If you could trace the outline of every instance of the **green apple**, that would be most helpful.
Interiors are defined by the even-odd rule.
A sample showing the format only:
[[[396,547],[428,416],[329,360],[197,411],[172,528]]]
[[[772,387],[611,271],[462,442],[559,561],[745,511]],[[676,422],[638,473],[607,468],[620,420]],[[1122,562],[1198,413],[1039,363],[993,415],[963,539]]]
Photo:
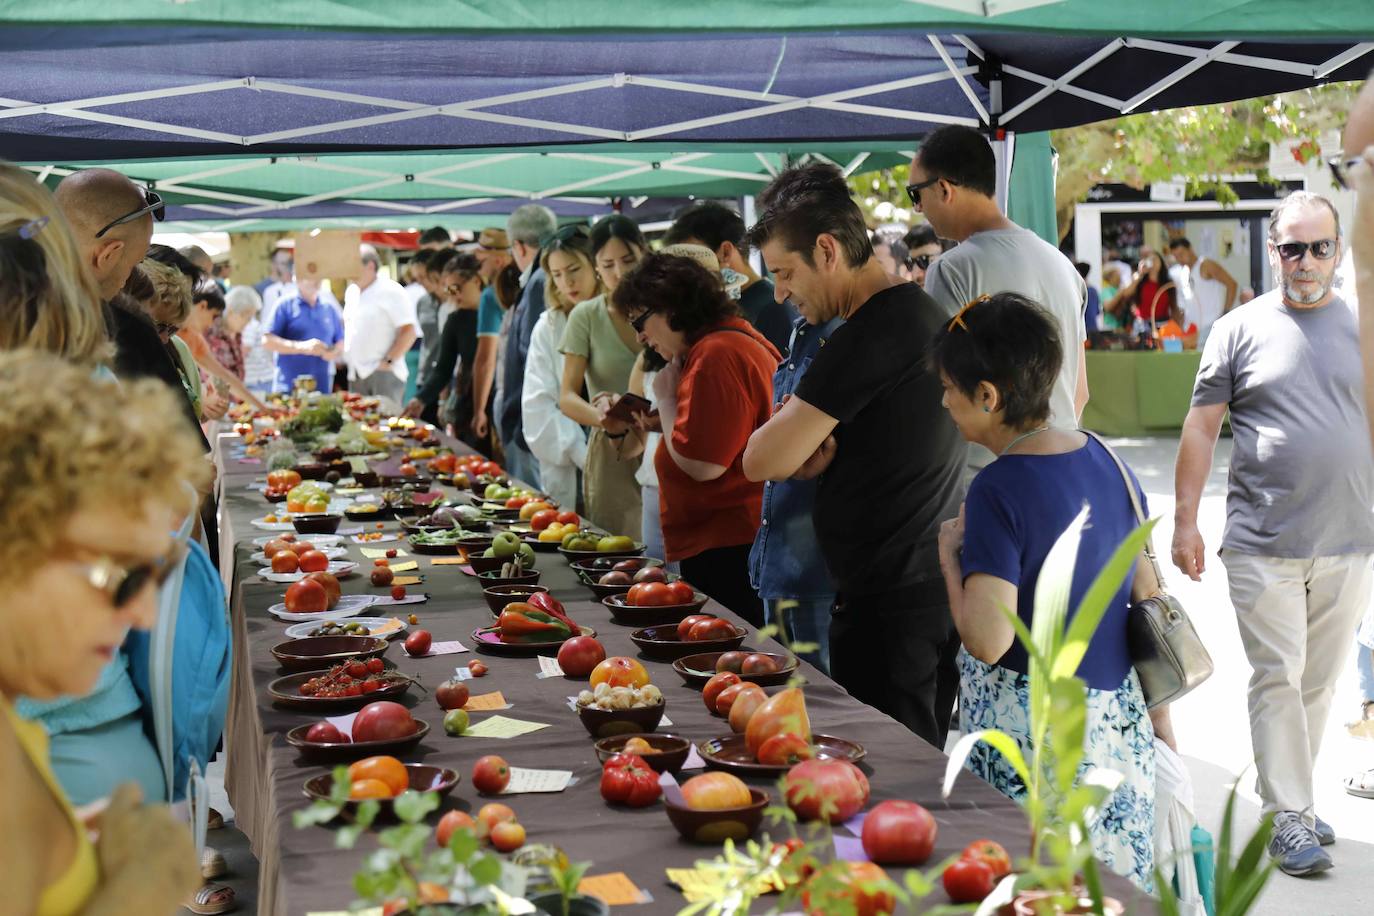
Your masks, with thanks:
[[[535,554],[533,548],[528,543],[520,542],[518,554],[519,553],[523,566],[527,569],[532,569],[535,565]]]
[[[512,532],[504,531],[493,537],[492,550],[496,558],[510,558],[516,555],[522,545],[520,538]]]
[[[446,733],[451,736],[461,735],[466,731],[469,725],[469,715],[465,709],[457,708],[447,712],[443,720],[443,726]]]

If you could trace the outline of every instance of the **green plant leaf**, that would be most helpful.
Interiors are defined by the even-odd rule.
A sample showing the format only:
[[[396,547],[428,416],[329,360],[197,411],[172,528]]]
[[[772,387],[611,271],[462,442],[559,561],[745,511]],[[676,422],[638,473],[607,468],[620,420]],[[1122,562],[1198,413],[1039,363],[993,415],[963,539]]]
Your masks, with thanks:
[[[330,801],[342,805],[350,800],[351,782],[348,767],[340,765],[335,767],[332,773],[331,788],[329,796]]]
[[[478,849],[479,842],[471,828],[464,827],[453,831],[448,842],[448,848],[459,863],[466,863]]]
[[[1181,916],[1178,900],[1171,883],[1157,866],[1153,873],[1156,892],[1159,898],[1160,916]]]
[[[369,828],[374,822],[381,809],[378,801],[374,799],[368,799],[360,802],[354,815],[354,822],[364,828]]]
[[[999,751],[1028,787],[1031,783],[1030,773],[1020,749],[1013,737],[996,730],[981,730],[964,735],[951,751],[947,764],[942,789],[942,797],[948,798],[966,759],[978,742],[982,741]]]
[[[1080,762],[1083,758],[1086,729],[1087,699],[1086,686],[1082,680],[1071,676],[1052,679],[1049,686],[1051,725],[1047,732],[1053,769],[1053,787],[1060,797],[1066,797],[1073,789]],[[1045,756],[1037,753],[1037,759]]]
[[[329,801],[317,800],[310,805],[293,813],[292,820],[294,829],[302,829],[315,825],[326,824],[333,820],[341,813],[343,806]]]
[[[419,823],[431,812],[437,809],[440,803],[438,792],[419,792],[408,789],[393,801],[393,808],[399,820],[411,824]]]
[[[1083,529],[1088,519],[1088,508],[1086,504],[1056,540],[1041,567],[1034,594],[1034,611],[1030,629],[1033,643],[1037,648],[1040,662],[1033,660],[1029,666],[1029,712],[1031,727],[1031,747],[1038,748],[1044,746],[1046,733],[1050,720],[1050,670],[1045,666],[1054,664],[1062,642],[1072,586],[1073,574]],[[1032,792],[1036,790],[1027,782]]]
[[[998,608],[1013,630],[1018,640],[1026,651],[1030,662],[1048,670],[1048,662],[1041,654],[1035,643],[1030,630],[1015,611],[999,603]]]
[[[501,875],[501,861],[492,855],[484,855],[469,864],[469,871],[475,883],[480,886],[488,886],[496,884],[499,880]]]
[[[1051,674],[1054,678],[1068,677],[1075,673],[1085,654],[1091,639],[1125,579],[1135,567],[1139,557],[1158,520],[1153,518],[1132,531],[1118,546],[1107,563],[1098,573],[1085,593],[1069,625],[1061,648],[1054,659]]]
[[[351,849],[355,845],[358,838],[365,830],[363,826],[356,824],[352,824],[339,828],[334,834],[335,848],[340,849]]]

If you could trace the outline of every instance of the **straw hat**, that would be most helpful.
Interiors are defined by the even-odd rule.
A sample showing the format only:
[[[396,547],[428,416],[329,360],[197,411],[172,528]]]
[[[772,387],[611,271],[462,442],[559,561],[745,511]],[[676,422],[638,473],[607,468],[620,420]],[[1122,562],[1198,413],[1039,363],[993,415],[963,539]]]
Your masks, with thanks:
[[[511,246],[506,231],[500,228],[484,228],[477,237],[477,245],[481,248],[489,250],[508,250]]]
[[[729,268],[722,268],[715,253],[705,246],[690,244],[675,244],[663,247],[659,253],[667,255],[690,258],[712,272],[720,275],[726,291],[731,299],[738,299],[742,288],[747,278],[743,275]]]

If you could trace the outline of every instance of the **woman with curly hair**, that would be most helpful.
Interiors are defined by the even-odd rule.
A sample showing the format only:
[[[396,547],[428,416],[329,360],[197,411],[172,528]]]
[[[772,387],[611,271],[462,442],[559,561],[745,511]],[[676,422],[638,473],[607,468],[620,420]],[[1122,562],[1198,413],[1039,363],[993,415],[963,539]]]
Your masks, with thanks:
[[[0,440],[24,446],[0,450],[0,530],[24,534],[0,540],[0,567],[7,581],[0,591],[0,860],[6,864],[5,911],[49,915],[172,912],[200,880],[190,835],[165,805],[141,804],[165,799],[157,757],[142,730],[139,697],[119,659],[127,631],[152,627],[158,610],[157,585],[179,561],[179,545],[170,534],[190,504],[174,480],[202,483],[210,471],[165,386],[149,380],[124,383],[91,379],[91,370],[30,349],[0,354]],[[83,703],[86,713],[123,711],[101,729],[100,752],[106,764],[119,763],[110,803],[93,824],[79,818],[63,785],[57,738],[15,708],[22,696],[25,705]],[[143,758],[151,790],[127,771]]]
[[[721,277],[690,256],[650,254],[618,283],[612,301],[629,319],[640,339],[668,363],[653,380],[663,435],[655,456],[660,488],[660,512],[666,559],[679,562],[683,578],[756,626],[764,625],[763,606],[748,577],[748,557],[761,517],[763,484],[750,482],[743,473],[742,458],[751,433],[771,416],[772,376],[780,357],[776,349],[739,314],[739,308],[726,292]]]

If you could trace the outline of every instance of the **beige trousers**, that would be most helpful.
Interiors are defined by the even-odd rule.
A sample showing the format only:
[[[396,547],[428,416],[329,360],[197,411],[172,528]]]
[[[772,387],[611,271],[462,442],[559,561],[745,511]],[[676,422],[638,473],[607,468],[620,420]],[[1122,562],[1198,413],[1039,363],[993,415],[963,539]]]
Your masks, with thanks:
[[[1305,811],[1310,821],[1313,802],[1312,771],[1318,753],[1337,680],[1349,655],[1350,635],[1366,610],[1374,577],[1370,554],[1297,559],[1256,556],[1223,549],[1220,554],[1226,567],[1243,646],[1253,671],[1248,688],[1248,706],[1260,793],[1265,811]]]
[[[625,440],[611,440],[602,429],[592,429],[588,442],[586,464],[583,472],[584,502],[587,517],[596,525],[614,534],[628,536],[638,541],[641,537],[642,515],[641,491],[635,475],[643,458],[620,459],[618,444]]]

